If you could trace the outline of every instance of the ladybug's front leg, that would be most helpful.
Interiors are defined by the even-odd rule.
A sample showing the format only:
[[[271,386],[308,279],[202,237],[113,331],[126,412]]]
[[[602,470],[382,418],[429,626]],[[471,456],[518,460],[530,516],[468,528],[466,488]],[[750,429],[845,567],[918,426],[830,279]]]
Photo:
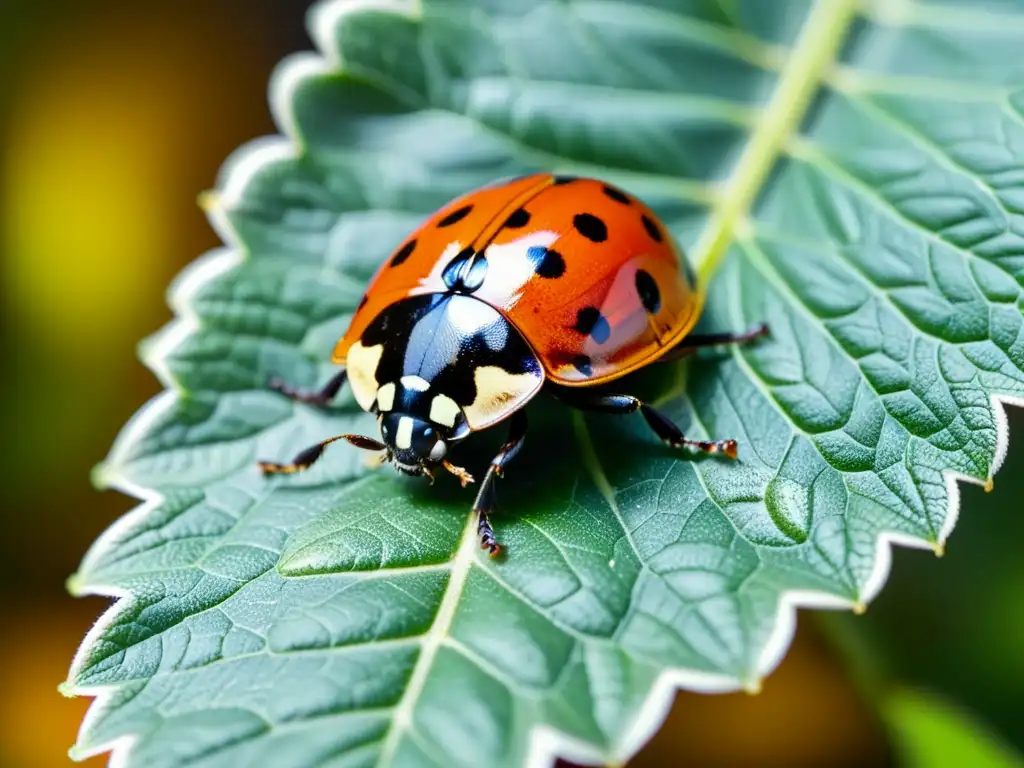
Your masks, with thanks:
[[[276,391],[296,401],[314,405],[327,405],[336,396],[346,381],[347,371],[343,368],[329,380],[320,390],[312,392],[303,391],[292,387],[279,379],[271,379],[268,385],[271,390]]]
[[[525,440],[527,421],[524,411],[515,411],[510,420],[509,437],[492,461],[482,482],[472,510],[478,514],[478,531],[482,548],[487,549],[492,556],[497,555],[501,550],[489,521],[489,513],[493,510],[496,494],[495,487],[496,479],[503,476],[504,468],[519,452]]]
[[[570,406],[583,410],[623,414],[640,411],[651,428],[665,443],[675,448],[686,446],[710,454],[723,453],[731,458],[737,458],[737,443],[733,439],[705,441],[687,439],[680,429],[667,417],[655,408],[630,395],[582,392],[565,388],[552,388],[552,394]]]

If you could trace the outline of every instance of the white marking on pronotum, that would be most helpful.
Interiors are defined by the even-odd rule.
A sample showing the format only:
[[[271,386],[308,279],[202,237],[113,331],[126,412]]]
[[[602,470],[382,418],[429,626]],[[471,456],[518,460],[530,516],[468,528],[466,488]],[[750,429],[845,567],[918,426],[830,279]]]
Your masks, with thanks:
[[[364,347],[360,341],[356,341],[350,348],[347,355],[346,366],[350,388],[355,398],[363,410],[369,411],[378,395],[378,385],[376,379],[376,371],[383,353],[384,348],[382,344]]]
[[[380,386],[377,392],[377,401],[378,409],[383,412],[391,411],[394,405],[396,386],[392,381]]]
[[[143,501],[105,531],[88,551],[79,572],[85,574],[163,502],[162,494],[130,482],[121,469],[142,439],[176,402],[180,386],[170,378],[165,359],[199,326],[190,302],[196,289],[242,261],[238,249],[214,252],[188,267],[172,287],[170,303],[178,317],[141,354],[168,390],[138,412],[122,430],[98,479]],[[289,101],[295,86],[305,78],[329,71],[339,60],[333,31],[343,15],[369,8],[385,9],[416,16],[418,4],[399,0],[347,0],[319,5],[312,15],[312,32],[324,55],[299,55],[280,68],[271,85],[271,102],[278,126],[291,138],[268,138],[246,145],[225,165],[223,190],[208,216],[225,244],[240,245],[223,211],[238,204],[255,173],[272,163],[293,157],[298,143]],[[745,681],[729,676],[678,668],[662,672],[631,724],[624,731],[622,737],[603,751],[546,725],[533,726],[525,765],[529,768],[548,768],[559,755],[581,764],[625,763],[650,737],[665,719],[678,688],[711,693],[743,689]],[[477,547],[475,529],[470,521],[455,559],[448,590],[425,640],[416,669],[396,712],[383,755],[392,755],[401,734],[411,724],[413,711],[432,662],[450,626]],[[881,532],[877,538],[872,572],[862,585],[858,603],[869,603],[887,579],[893,545],[932,548],[945,543],[957,521],[959,509],[958,480],[982,485],[986,482],[946,470],[947,512],[935,543],[895,532]],[[139,734],[131,734],[92,744],[88,740],[122,688],[119,684],[86,686],[67,683],[61,689],[65,694],[95,697],[80,727],[74,758],[82,759],[110,751],[109,768],[124,768]],[[779,663],[796,627],[796,608],[850,608],[857,604],[831,594],[801,590],[782,593],[773,630],[757,661],[753,674],[763,678]],[[71,665],[69,681],[79,676],[93,650],[115,622],[131,608],[136,599],[126,589],[110,584],[81,582],[80,578],[71,581],[77,595],[100,595],[116,599],[87,634]],[[991,471],[994,475],[1007,455],[1008,433],[1004,405],[1024,406],[1024,399],[994,395],[990,399],[998,433]]]
[[[458,296],[449,302],[446,309],[447,319],[455,330],[466,337],[470,337],[485,330],[489,331],[485,340],[489,347],[494,350],[501,349],[506,344],[508,329],[506,323],[500,323],[501,315],[495,310],[482,302],[466,297]]]
[[[415,375],[406,375],[401,377],[400,382],[407,389],[422,392],[426,391],[430,388],[430,384],[426,380],[419,376]]]
[[[443,394],[438,394],[433,398],[429,417],[434,423],[445,426],[450,428],[454,426],[460,410],[458,404],[451,398]]]
[[[475,400],[464,409],[467,420],[476,430],[500,419],[518,405],[523,403],[538,390],[543,382],[542,377],[531,373],[514,374],[499,366],[478,366],[474,372],[474,377],[477,394]]]
[[[398,449],[405,450],[410,448],[412,444],[413,424],[413,420],[407,416],[400,417],[395,438],[395,445]]]

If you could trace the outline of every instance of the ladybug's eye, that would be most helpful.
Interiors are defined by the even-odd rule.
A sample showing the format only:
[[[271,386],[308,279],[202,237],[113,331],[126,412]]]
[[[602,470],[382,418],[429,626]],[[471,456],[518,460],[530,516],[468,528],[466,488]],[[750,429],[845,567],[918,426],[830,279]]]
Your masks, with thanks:
[[[445,442],[442,440],[438,440],[432,448],[430,452],[429,457],[432,461],[437,462],[445,457],[447,448]]]
[[[430,437],[433,433],[433,429],[429,427],[428,427],[423,430],[423,435],[426,437]]]

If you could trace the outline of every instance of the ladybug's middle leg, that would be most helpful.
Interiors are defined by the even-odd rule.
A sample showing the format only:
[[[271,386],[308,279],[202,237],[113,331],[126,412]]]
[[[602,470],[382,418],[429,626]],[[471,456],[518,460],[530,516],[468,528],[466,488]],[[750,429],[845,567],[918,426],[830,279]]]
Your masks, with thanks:
[[[312,392],[300,390],[292,387],[279,379],[271,379],[268,385],[271,390],[276,391],[296,401],[314,405],[325,405],[331,402],[341,389],[347,378],[347,369],[342,369],[329,380],[321,389]]]
[[[687,439],[682,432],[669,418],[652,406],[633,396],[622,394],[606,394],[576,390],[567,388],[552,389],[554,396],[572,407],[582,410],[620,414],[628,414],[639,410],[652,430],[666,443],[674,448],[687,447],[711,454],[723,453],[731,458],[737,458],[737,442],[731,439],[706,441]]]
[[[510,419],[509,436],[491,463],[483,480],[472,509],[478,514],[478,530],[482,549],[488,549],[492,556],[498,554],[501,550],[489,521],[489,513],[493,510],[496,494],[495,487],[496,479],[503,476],[505,466],[519,453],[525,441],[527,421],[524,411],[520,410],[513,413]]]

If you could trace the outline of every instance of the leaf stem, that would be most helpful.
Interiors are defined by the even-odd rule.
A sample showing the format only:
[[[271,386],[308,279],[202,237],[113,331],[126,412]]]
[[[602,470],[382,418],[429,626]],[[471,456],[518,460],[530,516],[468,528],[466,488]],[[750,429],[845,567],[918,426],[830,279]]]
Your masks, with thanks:
[[[799,34],[797,43],[758,125],[752,133],[692,252],[692,260],[696,268],[700,284],[704,287],[724,256],[738,227],[742,226],[759,191],[790,135],[797,130],[815,93],[834,63],[860,4],[859,0],[817,0]]]

